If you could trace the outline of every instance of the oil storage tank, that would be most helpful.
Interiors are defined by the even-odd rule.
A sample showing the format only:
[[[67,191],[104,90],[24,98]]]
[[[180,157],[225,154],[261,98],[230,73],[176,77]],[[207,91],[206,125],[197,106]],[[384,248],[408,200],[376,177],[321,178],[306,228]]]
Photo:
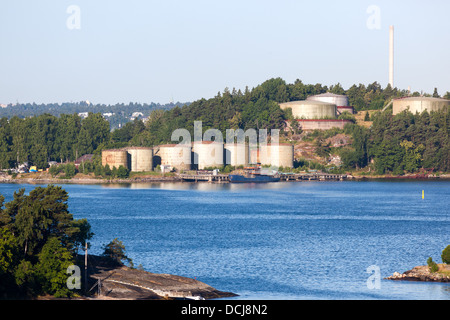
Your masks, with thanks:
[[[408,110],[413,114],[417,113],[421,113],[426,110],[429,112],[432,111],[437,111],[441,110],[450,106],[450,100],[438,98],[426,97],[408,97],[404,98],[400,98],[393,101],[393,116],[406,110]]]
[[[226,165],[237,166],[242,166],[240,165],[247,166],[249,163],[249,149],[248,144],[240,143],[228,143],[224,145],[224,153],[225,159],[224,157],[225,163]]]
[[[198,170],[203,170],[208,167],[218,167],[223,166],[224,160],[223,151],[224,153],[224,147],[223,143],[212,141],[200,141],[193,143],[193,155],[194,165],[197,165]]]
[[[259,149],[258,155],[259,157],[258,161],[262,166],[267,165],[279,167],[292,168],[294,167],[294,146],[290,144],[281,143],[279,144],[260,144]]]
[[[126,149],[128,153],[130,166],[130,170],[133,172],[143,172],[152,171],[153,167],[153,149],[145,147],[131,147]]]
[[[330,93],[323,93],[325,94],[321,94],[308,97],[307,100],[311,101],[315,101],[328,103],[336,105],[338,107],[345,107],[349,106],[349,101],[347,96]]]
[[[328,118],[335,119],[337,116],[337,105],[325,102],[309,100],[303,100],[301,101],[296,101],[285,103],[280,104],[280,108],[284,110],[290,108],[292,109],[292,113],[294,118],[303,119],[321,119]]]
[[[180,170],[190,170],[192,161],[191,158],[192,149],[190,145],[176,144],[168,144],[164,145],[161,145],[154,148],[154,152],[153,157],[154,161],[154,165],[158,164],[171,167]]]
[[[127,150],[123,149],[111,149],[109,150],[103,150],[102,153],[102,166],[106,166],[107,163],[111,169],[114,167],[118,168],[121,166],[126,167],[124,168],[129,168],[128,161],[128,154]]]

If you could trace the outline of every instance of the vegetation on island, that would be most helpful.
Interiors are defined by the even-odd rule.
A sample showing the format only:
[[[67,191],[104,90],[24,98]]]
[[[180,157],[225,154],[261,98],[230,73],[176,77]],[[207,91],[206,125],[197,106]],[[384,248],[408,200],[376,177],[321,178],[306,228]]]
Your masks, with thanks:
[[[450,276],[450,270],[446,269],[445,267],[443,271],[435,261],[434,262],[431,256],[427,260],[427,265],[429,269],[430,273],[441,273],[445,275]],[[450,265],[450,245],[448,245],[442,252],[441,256],[442,262],[445,265]]]
[[[15,192],[13,198],[10,202],[4,203],[5,197],[0,194],[0,299],[11,299],[32,298],[44,295],[50,295],[56,297],[71,297],[86,292],[83,281],[80,288],[70,288],[67,283],[72,271],[69,267],[76,265],[78,252],[84,249],[86,244],[90,247],[89,241],[93,236],[89,222],[85,219],[74,219],[72,214],[68,210],[68,193],[59,186],[49,185],[45,187],[37,187],[25,195],[25,188]],[[126,263],[133,268],[132,260],[125,255],[125,245],[116,238],[109,243],[105,245],[102,256],[108,259],[109,263],[120,266]]]
[[[25,162],[46,170],[50,161],[68,163],[85,154],[95,154],[92,163],[75,168],[69,164],[50,169],[52,176],[71,178],[78,172],[106,178],[122,178],[130,176],[126,168],[106,168],[101,166],[101,150],[133,146],[144,146],[149,147],[165,143],[176,143],[170,139],[173,131],[180,128],[188,129],[193,137],[194,121],[202,121],[202,131],[212,128],[221,130],[225,136],[226,129],[280,129],[280,141],[296,144],[309,141],[315,152],[310,156],[296,155],[294,171],[305,170],[326,170],[336,172],[360,171],[364,174],[388,174],[401,175],[407,173],[430,172],[450,172],[450,142],[449,138],[450,110],[417,114],[406,112],[393,116],[391,110],[380,111],[393,98],[405,96],[409,92],[388,86],[383,89],[377,82],[367,85],[354,85],[345,91],[340,84],[330,86],[306,84],[299,80],[290,85],[280,78],[268,80],[252,89],[239,90],[227,88],[210,99],[201,99],[191,103],[166,109],[152,110],[146,122],[139,119],[126,123],[122,128],[111,131],[109,122],[99,113],[91,113],[84,120],[77,114],[63,114],[59,116],[48,114],[25,118],[13,117],[0,119],[0,169],[12,169]],[[327,92],[348,95],[350,104],[358,111],[363,112],[364,121],[371,126],[360,125],[351,114],[345,113],[339,117],[352,121],[343,129],[333,129],[325,131],[302,132],[289,110],[281,110],[278,103],[305,99],[309,96]],[[329,140],[342,134],[349,138],[349,143],[336,146],[330,144]],[[330,163],[330,158],[339,158],[339,164]],[[436,89],[432,96],[440,97]],[[413,96],[422,94],[414,91]],[[448,91],[444,97],[450,98]]]
[[[0,296],[7,298],[18,297],[31,297],[43,294],[49,294],[57,296],[67,296],[73,293],[67,288],[67,268],[75,263],[75,256],[79,249],[93,236],[90,225],[86,219],[74,219],[68,210],[68,193],[59,186],[50,185],[46,187],[37,187],[26,195],[24,188],[14,193],[14,199],[4,204],[4,197],[0,195]]]

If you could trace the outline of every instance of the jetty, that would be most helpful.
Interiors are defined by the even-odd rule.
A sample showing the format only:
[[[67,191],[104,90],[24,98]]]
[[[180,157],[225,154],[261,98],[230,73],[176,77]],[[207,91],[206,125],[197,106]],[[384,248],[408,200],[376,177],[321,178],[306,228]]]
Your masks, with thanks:
[[[349,177],[345,174],[333,174],[318,172],[313,173],[286,173],[288,174],[281,173],[275,176],[280,177],[280,181],[342,181],[347,179]],[[180,174],[179,176],[183,181],[194,182],[209,182],[226,183],[230,182],[228,174],[216,174],[212,172],[200,172],[196,173],[188,173]]]

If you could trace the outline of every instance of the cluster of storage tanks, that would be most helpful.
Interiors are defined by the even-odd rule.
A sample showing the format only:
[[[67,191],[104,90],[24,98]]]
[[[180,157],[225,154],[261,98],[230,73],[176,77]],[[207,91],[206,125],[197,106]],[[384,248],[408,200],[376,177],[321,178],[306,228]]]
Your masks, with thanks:
[[[291,108],[294,118],[298,118],[300,120],[318,120],[322,119],[329,120],[336,119],[338,115],[344,112],[354,113],[354,108],[349,105],[348,96],[329,93],[322,94],[308,97],[307,100],[289,102],[280,104],[281,109],[286,109]],[[436,111],[441,110],[450,106],[450,100],[440,98],[426,97],[404,97],[393,100],[393,114],[395,115],[403,111],[408,110],[413,113],[420,113],[426,110],[429,111]]]
[[[330,93],[326,93],[318,95],[311,96],[304,100],[296,101],[280,104],[281,109],[286,109],[291,108],[294,118],[310,120],[325,119],[336,119],[339,113],[346,111],[353,113],[353,107],[349,106],[349,101],[347,96]]]
[[[152,148],[136,147],[132,147],[120,149],[104,150],[102,153],[102,166],[108,164],[111,168],[123,166],[134,172],[152,171],[157,165],[173,168],[184,171],[194,169],[203,170],[209,167],[219,167],[224,165],[239,166],[248,166],[254,164],[259,163],[263,166],[272,166],[294,168],[294,149],[293,145],[287,144],[274,144],[260,145],[259,148],[250,148],[248,144],[233,144],[208,141],[194,142],[192,146],[179,144],[169,144],[157,146]]]
[[[280,104],[280,108],[284,110],[291,108],[293,117],[297,119],[303,130],[328,129],[336,127],[342,127],[350,121],[344,120],[337,120],[338,115],[344,112],[354,113],[354,108],[349,105],[349,101],[347,96],[330,93],[325,93],[318,95],[310,96],[305,100],[289,102]]]

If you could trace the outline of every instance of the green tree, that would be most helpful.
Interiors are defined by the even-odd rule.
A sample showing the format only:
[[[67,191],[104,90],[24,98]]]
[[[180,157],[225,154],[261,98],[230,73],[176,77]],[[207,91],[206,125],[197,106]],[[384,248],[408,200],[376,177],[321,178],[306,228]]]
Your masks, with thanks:
[[[69,163],[65,165],[64,168],[65,177],[68,178],[73,178],[76,174],[77,170],[75,165],[73,163]]]
[[[431,273],[434,273],[438,271],[439,269],[438,265],[433,261],[431,257],[430,256],[427,260],[427,264]]]
[[[123,179],[128,178],[129,174],[129,170],[123,166],[121,164],[117,170],[117,177],[121,179]]]
[[[42,286],[42,291],[55,296],[56,297],[68,297],[73,293],[67,287],[66,280],[67,282],[67,269],[69,266],[74,264],[74,259],[71,253],[62,243],[58,238],[52,236],[46,243],[38,255],[39,261],[36,266],[36,275],[39,280],[39,282]]]
[[[443,263],[448,264],[450,264],[450,245],[448,245],[442,252],[441,258],[442,258]]]
[[[116,263],[120,265],[123,265],[124,260],[131,264],[132,264],[132,260],[126,256],[125,251],[126,251],[123,242],[115,238],[108,244],[104,246],[104,251],[102,255],[110,258]]]

